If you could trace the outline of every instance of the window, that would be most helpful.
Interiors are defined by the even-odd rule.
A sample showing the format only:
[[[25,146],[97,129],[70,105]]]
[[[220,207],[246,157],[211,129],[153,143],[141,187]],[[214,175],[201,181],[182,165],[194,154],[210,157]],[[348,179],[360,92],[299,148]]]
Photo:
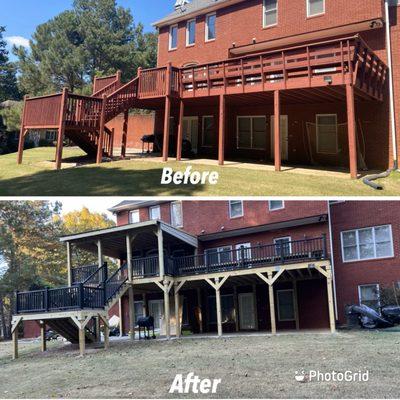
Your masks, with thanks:
[[[277,293],[278,313],[278,317],[279,321],[295,321],[294,298],[294,293],[292,288],[287,290],[278,290]]]
[[[266,27],[273,26],[277,24],[278,12],[278,0],[264,0],[263,5],[263,27]]]
[[[379,284],[369,284],[367,285],[359,285],[358,287],[359,299],[359,303],[363,305],[365,305],[376,310],[377,311],[379,311],[380,303],[379,288]]]
[[[393,255],[393,245],[391,225],[385,225],[383,226],[373,227],[341,232],[342,256],[344,262],[392,257]]]
[[[232,246],[222,246],[224,247],[206,249],[205,252],[205,260],[207,264],[219,264],[232,262]]]
[[[195,44],[196,23],[196,20],[194,19],[187,21],[186,32],[186,46],[191,46]]]
[[[212,14],[210,14],[206,15],[206,22],[205,37],[205,41],[210,41],[215,40],[216,36],[216,14],[214,13]]]
[[[144,316],[144,305],[143,301],[135,301],[134,303],[135,319],[135,323],[137,323],[138,319]]]
[[[231,323],[235,321],[235,312],[233,295],[229,294],[230,295],[221,295],[221,311],[222,323]],[[209,318],[209,323],[213,324],[217,323],[216,306],[216,300],[215,296],[208,296]]]
[[[306,0],[307,2],[307,17],[324,14],[325,12],[325,0]]]
[[[177,227],[182,227],[183,225],[182,202],[178,201],[173,201],[175,202],[171,202],[171,222],[172,226]]]
[[[337,114],[321,114],[316,116],[316,129],[317,153],[328,154],[338,154],[337,121]]]
[[[153,206],[149,208],[149,216],[150,220],[160,220],[161,218],[160,207],[158,204],[157,206]]]
[[[253,116],[247,117],[241,116],[237,118],[237,149],[253,149],[266,150],[266,117],[262,116]]]
[[[139,210],[134,210],[129,212],[129,223],[131,223],[131,224],[140,222],[140,219]]]
[[[177,49],[178,35],[178,25],[174,25],[170,27],[169,38],[169,50],[172,50]]]
[[[242,217],[244,215],[243,210],[243,201],[237,200],[233,200],[235,201],[229,201],[229,215],[231,219],[234,218]]]
[[[212,147],[214,143],[215,133],[215,131],[214,116],[203,116],[202,121],[202,146],[205,147]]]
[[[269,204],[269,211],[273,211],[277,210],[284,209],[284,201],[278,200],[272,200],[268,202]]]

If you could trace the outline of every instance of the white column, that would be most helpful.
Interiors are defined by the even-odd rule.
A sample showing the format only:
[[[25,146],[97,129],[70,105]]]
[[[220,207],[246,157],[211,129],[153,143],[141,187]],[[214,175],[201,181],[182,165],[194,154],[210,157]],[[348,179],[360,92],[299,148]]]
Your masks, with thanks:
[[[169,341],[170,338],[170,309],[169,292],[168,287],[169,283],[168,281],[164,281],[164,316],[166,332],[166,336]]]
[[[163,278],[165,274],[164,269],[164,254],[163,237],[163,233],[160,227],[159,226],[157,233],[158,245],[159,265],[159,274],[161,278]]]
[[[180,311],[179,296],[178,284],[176,281],[174,288],[174,300],[175,310],[176,330],[176,337],[179,338],[180,338],[181,334],[180,321],[180,314],[179,309]]]
[[[131,238],[129,234],[127,234],[126,237],[127,258],[128,276],[128,280],[131,281],[133,276],[132,267],[132,251]]]
[[[268,285],[269,289],[269,296],[270,310],[271,328],[271,332],[272,334],[276,334],[276,327],[275,310],[274,297],[273,284],[270,284]],[[268,276],[269,280],[272,280],[273,275],[272,272],[268,272]]]
[[[72,286],[72,250],[71,243],[69,242],[66,243],[67,247],[67,263],[68,281],[68,286]]]
[[[218,285],[219,283],[219,278],[217,278],[215,279],[216,287],[215,289],[216,293],[216,302],[217,320],[217,324],[218,336],[221,337],[222,335],[222,319],[221,308],[220,289]]]
[[[130,333],[130,339],[133,340],[135,339],[135,316],[134,299],[134,295],[133,286],[132,286],[130,287],[129,288],[129,313]]]

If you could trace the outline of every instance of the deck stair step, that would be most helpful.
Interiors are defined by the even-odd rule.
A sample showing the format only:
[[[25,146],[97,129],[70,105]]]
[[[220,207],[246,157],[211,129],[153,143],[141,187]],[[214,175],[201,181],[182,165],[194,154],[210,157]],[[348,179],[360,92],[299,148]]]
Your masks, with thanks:
[[[79,343],[79,330],[77,326],[71,318],[63,318],[59,319],[54,319],[46,320],[46,325],[72,343],[75,344]],[[96,341],[96,339],[92,332],[87,328],[85,328],[85,335],[87,343],[92,343]]]

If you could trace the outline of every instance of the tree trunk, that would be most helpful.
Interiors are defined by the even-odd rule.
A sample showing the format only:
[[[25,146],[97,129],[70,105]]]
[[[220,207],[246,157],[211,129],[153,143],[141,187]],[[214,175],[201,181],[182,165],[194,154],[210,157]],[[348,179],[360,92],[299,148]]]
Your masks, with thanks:
[[[3,299],[4,298],[0,297],[0,338],[5,338],[5,330],[6,325],[5,320],[3,303]]]

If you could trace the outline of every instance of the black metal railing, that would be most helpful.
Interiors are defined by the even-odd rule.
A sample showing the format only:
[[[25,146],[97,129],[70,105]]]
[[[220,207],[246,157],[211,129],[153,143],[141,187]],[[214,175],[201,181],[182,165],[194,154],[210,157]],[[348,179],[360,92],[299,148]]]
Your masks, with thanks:
[[[85,281],[99,270],[99,265],[97,264],[93,264],[95,265],[91,265],[76,267],[71,270],[72,284],[77,284]]]
[[[104,304],[106,304],[120,289],[125,283],[128,279],[128,274],[127,263],[125,263],[117,270],[112,274],[108,280],[104,282]]]
[[[180,276],[211,273],[260,267],[271,265],[284,264],[325,259],[327,258],[326,243],[326,236],[323,237],[271,244],[225,251],[219,252],[188,256],[179,257],[174,259],[174,274]]]
[[[88,286],[94,286],[94,287],[98,286],[108,280],[108,265],[105,261],[101,267],[97,269],[83,281],[78,283],[83,283],[83,285]]]
[[[159,255],[154,255],[156,256],[151,256],[143,258],[138,258],[132,259],[132,269],[133,277],[139,278],[143,278],[157,276],[159,275]]]

